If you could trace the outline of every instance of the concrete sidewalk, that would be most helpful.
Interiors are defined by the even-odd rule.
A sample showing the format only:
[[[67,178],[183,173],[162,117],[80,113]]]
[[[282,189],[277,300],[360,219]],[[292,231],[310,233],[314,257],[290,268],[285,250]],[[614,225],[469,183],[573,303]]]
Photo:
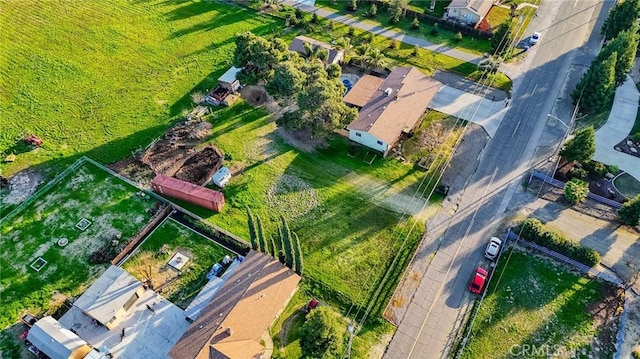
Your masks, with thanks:
[[[634,124],[636,117],[640,95],[632,79],[628,75],[627,79],[616,91],[614,102],[607,122],[595,133],[596,150],[593,159],[608,165],[615,165],[638,180],[640,180],[640,158],[621,152],[615,150],[614,147],[620,142],[628,136]]]
[[[426,40],[403,34],[399,32],[364,22],[350,16],[343,16],[331,11],[311,5],[312,1],[308,0],[281,0],[282,4],[296,8],[309,13],[315,13],[320,17],[328,19],[385,37],[390,39],[394,39],[401,42],[411,45],[416,45],[425,49],[442,54],[467,62],[478,64],[482,57],[477,55],[472,54],[453,49],[443,45],[434,44]]]
[[[490,137],[494,137],[508,109],[508,100],[494,101],[490,98],[466,92],[444,84],[438,91],[430,103],[428,107],[437,111],[451,115],[482,126]]]

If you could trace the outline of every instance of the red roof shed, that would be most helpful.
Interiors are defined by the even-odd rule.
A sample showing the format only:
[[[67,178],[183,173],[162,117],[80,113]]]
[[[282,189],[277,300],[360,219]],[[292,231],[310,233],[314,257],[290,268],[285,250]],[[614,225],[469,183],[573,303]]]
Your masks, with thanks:
[[[225,203],[224,195],[220,192],[216,191],[181,180],[159,174],[152,180],[152,187],[155,192],[175,198],[209,209],[220,212]]]

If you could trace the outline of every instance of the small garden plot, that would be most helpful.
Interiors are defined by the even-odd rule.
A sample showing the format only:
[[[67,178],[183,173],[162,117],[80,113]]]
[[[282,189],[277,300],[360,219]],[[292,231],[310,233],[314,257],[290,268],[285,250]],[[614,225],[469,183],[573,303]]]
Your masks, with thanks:
[[[123,268],[142,281],[149,279],[152,288],[181,308],[185,309],[207,282],[206,275],[214,263],[219,262],[228,255],[233,257],[233,253],[218,245],[209,239],[170,219],[157,228],[144,242],[132,257],[125,261]]]
[[[488,293],[481,305],[472,330],[472,334],[461,358],[516,357],[550,357],[611,358],[615,350],[615,338],[624,297],[624,291],[604,282],[586,278],[569,270],[564,266],[544,258],[515,251],[508,261],[502,260],[488,289]],[[534,347],[541,350],[542,355],[532,355],[532,351],[524,352]],[[507,267],[499,283],[497,280],[506,263]]]
[[[0,313],[0,326],[4,328],[18,320],[23,311],[28,309],[35,314],[48,310],[52,305],[52,292],[67,296],[78,294],[87,283],[105,268],[101,265],[91,265],[88,260],[90,255],[115,237],[119,237],[123,241],[135,234],[150,218],[146,210],[154,206],[157,201],[144,201],[135,195],[137,189],[90,163],[86,163],[68,175],[9,220],[0,223],[0,243],[2,250],[0,257],[0,293],[3,309]]]

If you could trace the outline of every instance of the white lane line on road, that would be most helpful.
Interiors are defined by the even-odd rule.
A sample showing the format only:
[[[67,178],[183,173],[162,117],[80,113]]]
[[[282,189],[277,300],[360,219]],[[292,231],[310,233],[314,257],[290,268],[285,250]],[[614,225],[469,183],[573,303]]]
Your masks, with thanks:
[[[451,259],[444,278],[443,279],[424,319],[408,354],[407,359],[411,358],[411,356],[423,331],[427,321],[433,310],[446,284],[447,279],[450,273],[455,260],[457,257],[475,221],[476,216],[485,199],[488,192],[497,174],[499,168],[497,166],[491,176],[488,186],[486,186],[483,194],[475,209],[474,213],[464,235],[460,241],[455,253]]]

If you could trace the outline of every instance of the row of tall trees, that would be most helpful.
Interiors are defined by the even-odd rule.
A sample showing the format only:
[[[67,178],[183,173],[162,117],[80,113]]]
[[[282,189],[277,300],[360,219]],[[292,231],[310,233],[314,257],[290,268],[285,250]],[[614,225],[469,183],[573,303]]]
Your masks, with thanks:
[[[633,65],[640,40],[640,26],[637,21],[640,11],[637,0],[626,0],[613,8],[603,26],[602,31],[608,41],[595,59],[574,90],[571,96],[575,105],[579,101],[581,110],[588,112],[597,111],[607,108],[612,103],[616,87],[624,82]]]
[[[272,256],[299,274],[303,274],[303,259],[299,239],[297,234],[290,230],[287,220],[284,216],[280,216],[280,222],[277,226],[277,233],[273,236],[265,237],[264,228],[260,216],[253,214],[249,208],[246,208],[251,247],[252,249]]]

